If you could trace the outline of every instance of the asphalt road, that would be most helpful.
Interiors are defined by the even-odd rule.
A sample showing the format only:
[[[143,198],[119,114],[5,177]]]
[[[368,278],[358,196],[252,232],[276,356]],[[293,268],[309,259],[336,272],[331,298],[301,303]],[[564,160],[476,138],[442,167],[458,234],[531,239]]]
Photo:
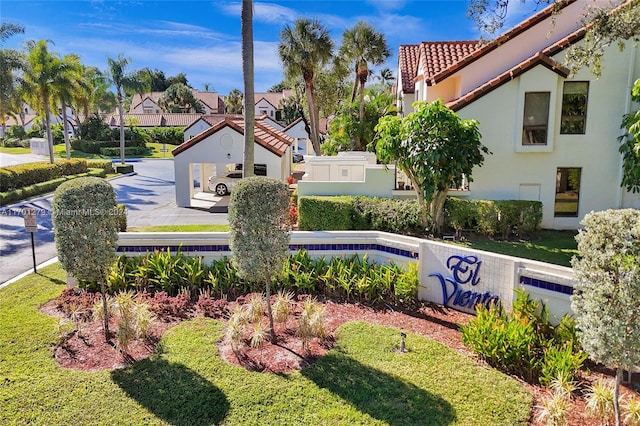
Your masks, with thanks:
[[[180,224],[223,224],[228,223],[227,213],[212,213],[206,210],[177,207],[175,200],[175,189],[173,159],[154,159],[134,162],[134,174],[115,178],[110,181],[116,192],[118,203],[126,204],[128,227]],[[24,231],[24,221],[22,213],[25,207],[30,207],[36,210],[38,222],[38,231],[34,233],[36,264],[40,264],[57,256],[51,219],[51,208],[52,194],[0,209],[0,283],[3,283],[23,273],[33,270],[33,264],[31,244],[31,234]],[[11,161],[16,163],[34,161],[42,161],[42,157],[32,156],[9,156],[3,153],[1,157],[2,162]]]

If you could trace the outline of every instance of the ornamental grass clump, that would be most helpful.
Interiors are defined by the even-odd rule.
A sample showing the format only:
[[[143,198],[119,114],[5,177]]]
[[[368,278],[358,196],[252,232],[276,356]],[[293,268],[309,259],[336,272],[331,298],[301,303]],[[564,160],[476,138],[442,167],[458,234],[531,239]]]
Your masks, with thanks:
[[[614,413],[614,384],[608,383],[601,379],[599,379],[588,388],[586,395],[586,402],[585,407],[588,412],[599,420],[602,424],[606,424]]]
[[[324,316],[324,307],[318,303],[315,299],[306,299],[303,304],[298,324],[297,334],[300,338],[302,342],[302,348],[305,353],[308,353],[310,349],[310,345],[313,338],[324,338],[326,335],[326,328]]]

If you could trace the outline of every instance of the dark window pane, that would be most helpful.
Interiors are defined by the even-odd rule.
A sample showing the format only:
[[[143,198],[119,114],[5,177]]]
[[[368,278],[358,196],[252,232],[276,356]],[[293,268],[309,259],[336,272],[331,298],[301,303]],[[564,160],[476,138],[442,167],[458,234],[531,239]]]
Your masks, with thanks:
[[[584,134],[586,127],[586,118],[589,82],[567,82],[564,83],[563,93],[562,112],[560,134]]]
[[[530,92],[525,94],[525,100],[523,122],[523,136],[522,143],[526,145],[531,144],[547,144],[547,138],[550,92]]]
[[[579,198],[581,175],[581,168],[558,168],[556,176],[556,188],[554,214],[555,217],[578,217]]]

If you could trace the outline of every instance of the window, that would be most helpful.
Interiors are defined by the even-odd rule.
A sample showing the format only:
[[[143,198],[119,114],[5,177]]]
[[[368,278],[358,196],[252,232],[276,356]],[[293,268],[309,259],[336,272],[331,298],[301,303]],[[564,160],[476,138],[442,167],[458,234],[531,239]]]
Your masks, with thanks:
[[[558,168],[556,176],[556,188],[554,214],[555,217],[578,217],[579,197],[581,174],[581,168]]]
[[[151,107],[143,107],[143,113],[146,114],[152,114],[153,112],[153,108]]]
[[[550,92],[530,92],[525,94],[525,98],[523,122],[523,137],[522,141],[523,145],[546,145],[547,141],[547,135],[550,97]]]
[[[589,82],[581,82],[565,81],[563,89],[562,112],[560,134],[585,134],[586,122],[587,103]]]

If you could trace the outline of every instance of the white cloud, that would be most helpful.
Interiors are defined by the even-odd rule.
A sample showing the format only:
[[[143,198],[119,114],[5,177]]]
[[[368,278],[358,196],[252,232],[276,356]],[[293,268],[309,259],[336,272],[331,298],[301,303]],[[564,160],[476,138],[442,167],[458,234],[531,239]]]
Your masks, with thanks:
[[[299,13],[293,9],[276,4],[271,3],[255,2],[253,5],[253,17],[255,21],[270,23],[275,23],[290,22],[294,21],[299,17]],[[219,3],[217,5],[223,13],[227,14],[227,15],[239,17],[241,14],[241,3]]]

